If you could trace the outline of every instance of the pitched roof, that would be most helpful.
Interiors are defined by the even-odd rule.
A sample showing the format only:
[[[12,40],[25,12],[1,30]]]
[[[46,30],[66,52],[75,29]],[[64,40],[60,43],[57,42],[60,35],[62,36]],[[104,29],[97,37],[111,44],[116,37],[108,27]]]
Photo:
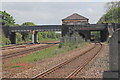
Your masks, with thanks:
[[[83,19],[89,19],[87,18],[82,16],[76,13],[75,13],[61,20],[75,20],[78,19],[76,20]]]

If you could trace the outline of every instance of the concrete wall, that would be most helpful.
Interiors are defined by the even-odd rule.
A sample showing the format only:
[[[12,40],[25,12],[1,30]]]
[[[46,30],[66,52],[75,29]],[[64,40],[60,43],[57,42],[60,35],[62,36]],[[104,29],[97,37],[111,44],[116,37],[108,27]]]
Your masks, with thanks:
[[[118,65],[119,67],[118,63],[118,59],[120,54],[120,48],[119,50],[120,46],[120,43],[118,46],[118,43],[120,39],[120,30],[115,32],[114,32],[112,36],[109,41],[109,54],[110,58],[109,56],[110,66],[110,71],[118,71]]]
[[[118,66],[120,72],[120,29],[118,32]]]

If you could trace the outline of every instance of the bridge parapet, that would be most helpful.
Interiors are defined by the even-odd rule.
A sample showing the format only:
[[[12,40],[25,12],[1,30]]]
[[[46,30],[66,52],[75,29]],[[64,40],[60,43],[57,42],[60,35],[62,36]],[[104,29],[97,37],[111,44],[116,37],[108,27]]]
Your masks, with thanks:
[[[24,26],[14,27],[10,27],[10,31],[13,32],[30,32],[31,30],[40,31],[61,31],[61,25],[44,25],[42,26]]]
[[[14,27],[16,26],[12,27],[9,27],[9,32],[30,32],[31,30],[40,31],[61,31],[62,27],[70,27],[70,29],[73,29],[74,27],[74,30],[102,30],[106,28],[106,24],[88,24],[84,25],[47,25],[33,26],[18,26]]]
[[[69,29],[80,30],[97,30],[95,31],[103,30],[107,28],[106,24],[87,24],[85,25],[65,25],[62,27],[69,27]]]

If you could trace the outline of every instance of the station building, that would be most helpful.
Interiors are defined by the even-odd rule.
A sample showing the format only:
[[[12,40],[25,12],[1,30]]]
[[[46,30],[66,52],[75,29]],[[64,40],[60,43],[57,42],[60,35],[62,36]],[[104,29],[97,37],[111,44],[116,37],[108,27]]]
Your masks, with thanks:
[[[76,25],[85,24],[89,24],[89,19],[76,13],[73,14],[63,19],[62,20],[62,24],[67,25]]]

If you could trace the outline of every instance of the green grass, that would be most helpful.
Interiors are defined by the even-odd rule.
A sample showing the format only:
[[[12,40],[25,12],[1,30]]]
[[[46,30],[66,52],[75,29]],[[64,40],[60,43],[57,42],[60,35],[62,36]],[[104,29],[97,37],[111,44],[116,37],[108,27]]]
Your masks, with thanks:
[[[17,68],[22,66],[12,66],[12,68]]]
[[[58,48],[56,47],[58,46],[54,46],[54,47],[49,48],[39,51],[33,53],[27,56],[21,57],[23,58],[18,58],[12,61],[15,62],[20,62],[18,61],[22,62],[20,61],[25,62],[30,62],[37,61],[41,59],[49,57],[53,55],[53,51]]]
[[[58,48],[58,45],[52,47],[39,51],[35,52],[26,56],[12,60],[13,63],[26,62],[28,63],[40,60],[42,59],[51,57],[55,56],[59,54],[66,53],[64,52],[70,51],[76,48],[79,48],[77,47],[72,48],[70,47],[66,47]],[[82,46],[87,44],[89,43],[84,43],[82,44],[78,47],[82,47]]]

